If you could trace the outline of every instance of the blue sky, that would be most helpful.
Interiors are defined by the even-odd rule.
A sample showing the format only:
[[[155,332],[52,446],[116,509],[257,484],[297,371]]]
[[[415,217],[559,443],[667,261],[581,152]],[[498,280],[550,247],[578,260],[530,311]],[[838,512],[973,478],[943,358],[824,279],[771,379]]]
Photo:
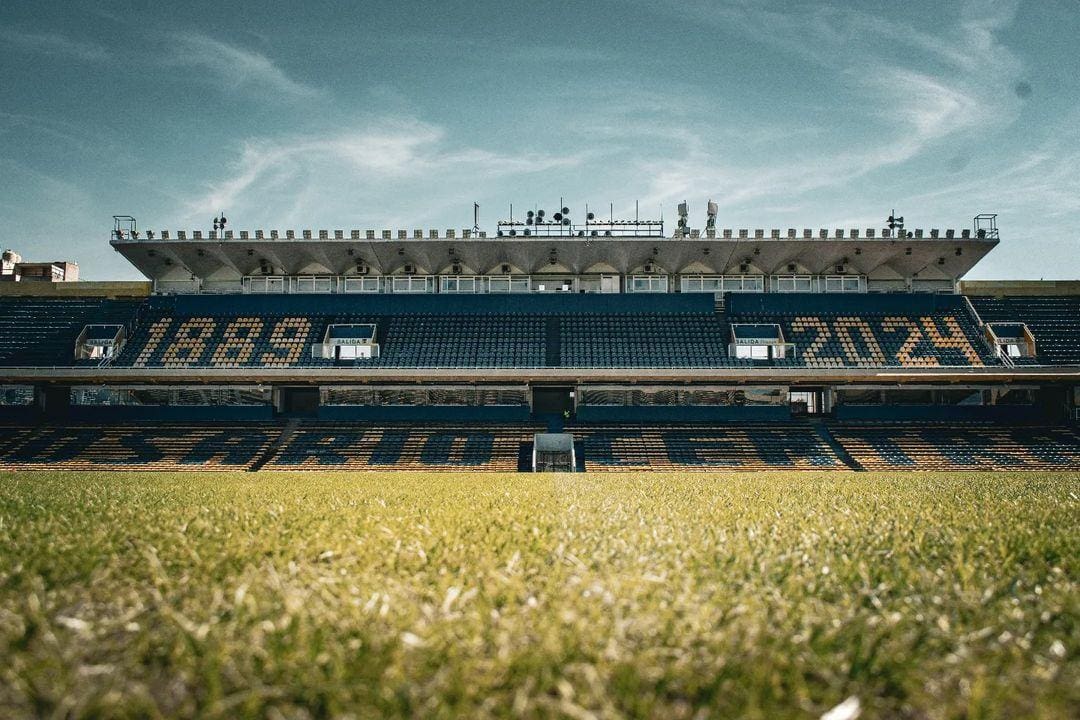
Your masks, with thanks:
[[[215,213],[225,211],[233,229],[461,228],[471,225],[473,200],[481,203],[481,225],[491,228],[508,206],[553,208],[562,196],[579,217],[586,204],[654,216],[686,199],[699,226],[709,197],[720,203],[719,226],[737,228],[878,227],[893,207],[914,227],[967,227],[977,212],[998,212],[1003,243],[969,275],[978,278],[1080,278],[1080,0],[1017,2],[853,2],[832,4],[780,2],[413,2],[187,3],[36,2],[5,0],[0,11],[0,243],[34,259],[75,258],[87,280],[138,277],[107,245],[112,214],[133,214],[144,229],[208,228]]]

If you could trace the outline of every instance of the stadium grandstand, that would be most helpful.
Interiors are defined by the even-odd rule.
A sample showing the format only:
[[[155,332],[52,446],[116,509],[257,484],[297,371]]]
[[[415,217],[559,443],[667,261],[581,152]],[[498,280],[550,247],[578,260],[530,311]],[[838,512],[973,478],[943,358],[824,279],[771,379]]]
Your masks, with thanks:
[[[704,229],[693,229],[684,205],[670,235],[662,221],[571,219],[569,209],[501,221],[496,230],[268,231],[139,231],[132,217],[117,217],[111,247],[146,276],[147,282],[0,282],[0,469],[466,469],[470,470],[947,469],[1080,469],[1080,282],[966,282],[963,277],[1000,242],[995,215],[980,215],[964,230],[847,229],[719,230],[712,205]]]

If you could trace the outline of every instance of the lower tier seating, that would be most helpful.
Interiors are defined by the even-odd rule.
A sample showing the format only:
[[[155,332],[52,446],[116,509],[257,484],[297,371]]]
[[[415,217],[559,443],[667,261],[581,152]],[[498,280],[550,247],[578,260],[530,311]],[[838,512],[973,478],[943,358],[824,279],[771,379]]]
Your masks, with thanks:
[[[305,423],[296,426],[268,423],[157,424],[0,426],[0,470],[371,470],[422,470],[515,471],[528,463],[530,443],[541,426],[525,423],[413,424],[401,423]],[[987,423],[856,423],[761,422],[699,425],[681,424],[576,425],[569,427],[587,471],[677,471],[862,469],[869,470],[1080,470],[1080,428],[1073,426],[1005,426]]]
[[[1080,470],[1080,430],[1074,427],[1060,426],[1055,427],[1003,426],[988,424],[936,424],[925,425],[875,423],[835,425],[830,427],[830,432],[860,466],[867,470],[1050,470]]]
[[[228,425],[206,424],[197,426],[172,424],[95,426],[89,425],[59,426],[43,426],[36,428],[0,427],[0,470],[29,469],[64,470],[248,470],[281,433],[281,426],[267,423],[263,425]]]
[[[665,470],[691,470],[712,471],[726,469],[752,470],[763,469],[793,469],[816,470],[847,468],[818,426],[802,423],[741,423],[728,425],[631,425],[579,426],[568,428],[583,445],[586,471]]]
[[[525,424],[476,424],[468,426],[421,426],[404,424],[352,425],[319,423],[301,426],[282,445],[266,465],[265,469],[284,470],[312,469],[373,470],[475,470],[512,472],[518,470],[522,446],[531,442],[539,427]]]

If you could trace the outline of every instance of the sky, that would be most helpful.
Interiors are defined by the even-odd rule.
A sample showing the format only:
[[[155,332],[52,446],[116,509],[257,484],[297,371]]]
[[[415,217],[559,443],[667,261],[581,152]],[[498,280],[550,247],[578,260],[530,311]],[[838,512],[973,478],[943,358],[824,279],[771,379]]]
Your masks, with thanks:
[[[113,214],[133,214],[142,229],[210,229],[214,215],[224,211],[232,229],[471,228],[473,203],[479,202],[482,228],[529,208],[556,208],[561,197],[575,219],[613,203],[616,214],[673,219],[677,202],[689,201],[692,225],[703,226],[707,199],[719,203],[719,228],[880,228],[894,207],[910,228],[970,228],[974,214],[997,212],[1002,242],[968,278],[1077,279],[1080,266],[1080,0],[808,3],[737,0],[384,2],[152,3],[4,0],[0,12],[0,243],[33,260],[75,259],[84,279],[134,279],[140,275],[107,245]]]

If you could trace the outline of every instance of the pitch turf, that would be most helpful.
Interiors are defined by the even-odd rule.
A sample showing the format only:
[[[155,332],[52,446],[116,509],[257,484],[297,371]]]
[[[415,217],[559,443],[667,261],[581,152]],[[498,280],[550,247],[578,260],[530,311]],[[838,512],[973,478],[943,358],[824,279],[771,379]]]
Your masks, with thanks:
[[[858,698],[865,717],[958,718],[1067,717],[1080,707],[1080,474],[786,475],[485,476],[404,474],[37,474],[0,474],[0,716],[411,717],[816,717],[847,698]]]

